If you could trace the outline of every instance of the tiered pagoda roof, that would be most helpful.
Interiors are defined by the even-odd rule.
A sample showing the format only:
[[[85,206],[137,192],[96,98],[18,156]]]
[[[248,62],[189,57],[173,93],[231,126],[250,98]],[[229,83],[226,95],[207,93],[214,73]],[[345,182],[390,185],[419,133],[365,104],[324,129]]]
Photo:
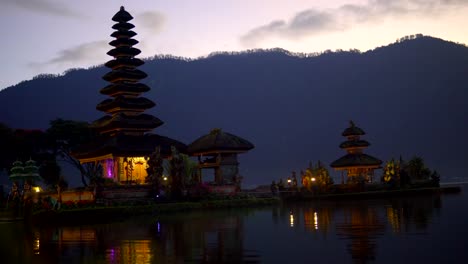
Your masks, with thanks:
[[[97,157],[103,157],[112,154],[112,156],[129,156],[131,157],[146,156],[153,152],[154,152],[155,146],[160,146],[162,155],[167,157],[171,155],[171,147],[174,146],[180,153],[186,153],[186,145],[176,140],[155,134],[149,133],[139,136],[126,135],[121,133],[111,137],[103,136],[97,138],[93,141],[83,145],[76,149],[74,153],[74,157],[83,161],[91,160]]]
[[[111,36],[117,38],[109,43],[113,48],[107,54],[115,58],[104,65],[112,70],[104,75],[103,79],[111,83],[111,84],[101,89],[100,93],[113,97],[103,101],[97,105],[97,109],[106,113],[107,115],[95,121],[92,125],[102,134],[114,135],[120,133],[131,135],[141,135],[163,124],[161,120],[151,115],[142,113],[146,110],[155,106],[155,102],[139,95],[150,90],[148,86],[139,82],[141,80],[147,77],[147,74],[137,68],[145,63],[141,60],[134,57],[142,52],[133,46],[139,42],[132,38],[137,34],[133,31],[134,25],[128,22],[134,18],[122,7],[113,17],[112,20],[118,22],[111,27],[116,30]]]
[[[10,180],[14,181],[21,180],[37,180],[40,178],[39,171],[39,167],[36,166],[36,162],[30,159],[23,164],[21,161],[16,161],[14,162],[10,172]]]
[[[106,53],[115,57],[104,65],[112,70],[102,78],[111,83],[100,90],[101,94],[111,96],[97,105],[97,109],[106,113],[106,115],[95,121],[92,126],[101,134],[90,142],[80,146],[73,151],[73,156],[83,163],[119,156],[147,156],[154,151],[155,147],[159,146],[163,155],[168,157],[171,153],[171,146],[176,147],[180,152],[185,153],[187,146],[176,140],[148,132],[164,123],[153,115],[143,113],[156,105],[153,101],[139,95],[150,90],[148,86],[138,81],[147,78],[147,74],[137,68],[145,63],[141,60],[134,57],[141,52],[132,46],[139,42],[132,38],[137,34],[131,30],[135,26],[127,22],[134,18],[122,7],[111,19],[117,23],[111,28],[117,30],[110,35],[116,39],[108,43],[115,48]]]
[[[356,126],[353,121],[350,121],[350,126],[343,131],[342,135],[348,139],[340,144],[340,148],[344,149],[349,153],[344,156],[338,159],[331,163],[331,167],[336,169],[341,168],[364,167],[373,167],[378,168],[382,163],[382,161],[372,156],[363,153],[363,150],[369,146],[371,146],[369,142],[360,139],[360,136],[365,135],[365,132],[360,128]]]
[[[20,161],[15,161],[14,163],[13,161],[13,166],[10,171],[10,177],[9,175],[10,180],[17,180],[22,178],[24,174],[24,167],[22,162]]]

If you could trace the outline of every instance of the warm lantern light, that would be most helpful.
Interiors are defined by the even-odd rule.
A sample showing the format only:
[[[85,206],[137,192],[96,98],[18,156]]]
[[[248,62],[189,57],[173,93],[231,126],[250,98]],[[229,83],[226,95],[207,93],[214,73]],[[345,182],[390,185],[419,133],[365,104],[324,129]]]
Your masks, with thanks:
[[[290,215],[290,226],[293,227],[294,227],[294,217],[292,213]]]
[[[36,240],[35,238],[34,249],[34,253],[35,255],[39,255],[40,253],[40,240],[38,237]]]
[[[34,245],[33,251],[34,249],[34,254],[39,255],[40,253],[40,234],[37,232],[35,232],[35,238],[33,246]]]
[[[290,183],[291,183],[291,179],[288,179],[287,182]]]
[[[167,181],[168,178],[165,176],[163,178],[164,181]]]
[[[317,179],[313,177],[313,178],[310,179],[315,182],[316,180]]]
[[[314,226],[317,231],[318,229],[318,216],[317,212],[314,212]]]
[[[39,193],[41,191],[39,186],[35,186],[37,187],[33,187],[34,191],[37,193]]]

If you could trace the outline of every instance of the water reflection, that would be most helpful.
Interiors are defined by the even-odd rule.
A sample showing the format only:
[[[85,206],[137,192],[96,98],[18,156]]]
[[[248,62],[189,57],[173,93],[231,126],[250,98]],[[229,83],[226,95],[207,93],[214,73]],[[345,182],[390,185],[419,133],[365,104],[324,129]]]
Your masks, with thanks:
[[[201,213],[184,214],[184,216],[162,217],[155,221],[149,222],[148,219],[103,225],[70,227],[42,228],[34,231],[30,241],[24,240],[25,249],[26,253],[31,253],[25,262],[32,263],[81,263],[85,262],[98,263],[216,263],[258,263],[260,258],[257,251],[244,249],[243,220],[246,214],[214,213],[208,215]],[[19,257],[19,252],[14,256]]]
[[[318,202],[303,204],[294,204],[286,205],[282,208],[272,210],[272,220],[276,224],[283,222],[278,220],[278,215],[282,215],[281,211],[290,210],[290,227],[303,228],[307,233],[320,234],[326,237],[332,230],[336,234],[336,238],[346,241],[346,249],[354,263],[366,263],[376,259],[376,253],[378,245],[378,239],[384,235],[389,228],[393,234],[418,232],[419,234],[423,234],[429,225],[434,214],[438,214],[441,207],[441,200],[440,196],[424,196],[407,199],[400,199],[348,202],[344,201],[330,202]],[[299,219],[303,219],[303,225],[299,225]]]
[[[411,199],[402,199],[390,201],[386,206],[386,215],[388,223],[390,224],[394,233],[400,233],[403,231],[408,232],[416,230],[422,231],[426,229],[431,220],[432,215],[436,213],[438,214],[441,207],[441,200],[439,196],[437,196],[430,199],[423,197],[418,197]]]
[[[350,241],[347,247],[348,251],[351,255],[353,260],[357,260],[358,263],[365,263],[369,260],[374,260],[376,247],[377,246],[376,239],[377,237],[382,235],[385,227],[377,212],[376,208],[370,208],[363,206],[356,207],[350,207],[343,210],[344,217],[344,221],[336,224],[336,232],[339,237]]]
[[[140,240],[124,240],[120,241],[120,245],[106,249],[105,258],[107,263],[151,263],[153,256],[152,248],[151,244],[151,240],[146,240],[142,239]]]
[[[332,209],[327,207],[321,207],[319,208],[308,208],[304,209],[304,227],[306,231],[313,232],[319,232],[319,231],[325,235],[327,234],[330,228],[330,225],[332,221]]]
[[[0,251],[3,263],[179,263],[269,263],[273,260],[301,263],[306,261],[322,263],[346,262],[365,263],[374,261],[378,262],[383,251],[393,251],[394,244],[385,241],[383,237],[402,242],[406,234],[424,235],[433,222],[434,217],[441,214],[441,202],[440,197],[425,196],[408,199],[400,199],[350,202],[342,201],[323,201],[299,204],[286,204],[269,208],[191,213],[136,219],[129,221],[101,225],[48,227],[30,227],[19,223],[0,225]]]

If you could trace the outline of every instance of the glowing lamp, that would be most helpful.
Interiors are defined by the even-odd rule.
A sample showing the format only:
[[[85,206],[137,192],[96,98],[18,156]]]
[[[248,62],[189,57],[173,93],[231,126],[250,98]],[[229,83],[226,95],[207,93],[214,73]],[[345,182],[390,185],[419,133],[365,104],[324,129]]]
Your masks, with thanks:
[[[288,179],[287,182],[290,183],[291,183],[291,179]]]
[[[167,181],[167,177],[165,175],[163,178],[164,181]]]
[[[313,177],[313,178],[310,179],[315,182],[316,180],[317,179]]]
[[[41,192],[40,191],[40,187],[36,186],[37,187],[33,187],[34,191],[37,193]]]

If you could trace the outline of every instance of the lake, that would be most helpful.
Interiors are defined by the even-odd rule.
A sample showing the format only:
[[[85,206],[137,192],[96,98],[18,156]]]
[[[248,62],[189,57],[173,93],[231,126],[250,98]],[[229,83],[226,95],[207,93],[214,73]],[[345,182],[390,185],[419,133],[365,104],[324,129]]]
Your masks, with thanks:
[[[21,223],[0,223],[0,249],[1,263],[427,263],[468,263],[468,194],[463,191],[459,194],[447,194],[439,196],[426,195],[407,198],[351,201],[319,201],[289,204],[267,207],[195,212],[136,218],[121,222],[95,225],[47,227],[28,227]]]

